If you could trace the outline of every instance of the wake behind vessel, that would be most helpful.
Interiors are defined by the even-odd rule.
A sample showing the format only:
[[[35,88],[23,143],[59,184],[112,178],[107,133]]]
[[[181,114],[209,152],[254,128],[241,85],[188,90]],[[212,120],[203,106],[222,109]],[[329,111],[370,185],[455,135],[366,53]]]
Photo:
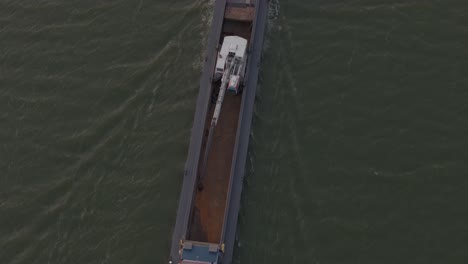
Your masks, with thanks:
[[[171,249],[171,262],[183,264],[228,264],[232,261],[241,193],[247,153],[255,94],[267,15],[267,0],[216,0],[215,8],[200,86],[190,144]]]

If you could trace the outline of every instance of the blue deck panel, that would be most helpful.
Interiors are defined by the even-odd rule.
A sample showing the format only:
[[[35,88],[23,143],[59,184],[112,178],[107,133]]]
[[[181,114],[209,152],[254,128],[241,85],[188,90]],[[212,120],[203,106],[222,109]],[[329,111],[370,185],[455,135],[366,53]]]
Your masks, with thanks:
[[[202,262],[217,263],[218,259],[218,253],[216,252],[209,252],[209,247],[204,245],[193,245],[191,249],[184,249],[182,255],[182,259],[187,260],[200,261]]]

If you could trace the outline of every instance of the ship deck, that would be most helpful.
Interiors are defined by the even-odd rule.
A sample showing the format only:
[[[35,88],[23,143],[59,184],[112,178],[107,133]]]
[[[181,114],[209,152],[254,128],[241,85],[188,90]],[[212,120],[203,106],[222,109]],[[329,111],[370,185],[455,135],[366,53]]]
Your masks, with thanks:
[[[255,10],[254,7],[237,7],[233,6],[235,7],[226,7],[225,16],[226,19],[249,22],[253,21],[254,15]]]
[[[204,187],[195,191],[194,199],[187,236],[189,240],[211,243],[220,243],[221,239],[227,202],[226,200],[229,190],[230,176],[238,126],[238,122],[241,109],[242,95],[240,94],[236,95],[226,92],[222,106],[220,115],[213,137],[208,154],[205,173],[203,175],[203,160],[211,122],[220,85],[220,81],[212,83],[211,87],[213,99],[209,107],[209,110],[205,122],[204,133],[198,166],[198,173],[199,183]],[[243,37],[249,41],[252,27],[251,22],[237,20],[225,19],[223,23],[223,27],[220,40],[220,47],[225,36],[232,35]]]
[[[236,231],[248,146],[254,101],[265,28],[267,19],[268,0],[215,0],[214,5],[214,11],[207,46],[207,51],[200,81],[200,90],[195,111],[189,150],[184,172],[184,176],[171,247],[170,260],[174,263],[180,263],[182,244],[185,241],[195,240],[192,246],[202,245],[208,241],[211,248],[214,244],[223,243],[222,258],[217,260],[224,264],[231,264],[236,235]],[[201,191],[196,188],[200,169],[200,160],[204,156],[208,124],[210,123],[214,106],[210,99],[217,91],[219,84],[210,83],[217,57],[216,51],[225,35],[236,35],[248,39],[249,45],[246,72],[247,76],[244,90],[241,95],[226,95],[218,125],[212,138],[206,174],[202,179],[205,188]],[[253,21],[249,21],[251,17],[250,10],[243,12],[229,7],[254,7]]]
[[[220,118],[216,127],[208,156],[208,160],[206,166],[206,174],[200,179],[203,186],[203,190],[196,190],[189,235],[189,240],[201,241],[211,243],[220,243],[226,204],[226,199],[229,185],[231,166],[235,143],[237,127],[241,102],[241,95],[226,94],[221,111]],[[208,134],[207,130],[210,126],[211,118],[207,118],[201,154],[204,153]],[[213,116],[214,107],[213,103],[209,112],[209,117]],[[199,167],[201,170],[202,164],[202,159],[201,158]]]

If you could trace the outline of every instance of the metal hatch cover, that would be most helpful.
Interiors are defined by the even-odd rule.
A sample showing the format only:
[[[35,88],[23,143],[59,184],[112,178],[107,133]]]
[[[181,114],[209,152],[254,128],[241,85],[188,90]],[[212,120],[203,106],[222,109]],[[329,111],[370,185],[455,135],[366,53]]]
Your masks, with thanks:
[[[219,251],[219,246],[214,244],[198,244],[189,242],[185,242],[182,248],[182,259],[181,264],[190,264],[195,263],[206,264],[212,264],[218,263]]]

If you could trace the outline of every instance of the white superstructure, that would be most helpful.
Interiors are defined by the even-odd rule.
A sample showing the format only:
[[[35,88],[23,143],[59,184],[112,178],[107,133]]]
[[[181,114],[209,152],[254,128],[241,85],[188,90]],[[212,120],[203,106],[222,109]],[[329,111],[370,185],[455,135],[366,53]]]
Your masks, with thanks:
[[[212,129],[216,126],[220,113],[226,90],[233,91],[236,95],[240,90],[240,86],[244,76],[245,68],[245,64],[247,60],[246,50],[247,46],[247,40],[237,36],[226,36],[223,41],[223,44],[218,56],[215,73],[215,79],[219,80],[221,76],[221,83],[212,121]]]
[[[214,79],[217,80],[222,77],[226,70],[230,71],[227,76],[227,80],[225,80],[229,82],[228,90],[233,92],[237,94],[239,92],[239,88],[244,76],[245,70],[245,66],[247,59],[247,40],[241,37],[237,36],[226,36],[223,41],[221,49],[218,55],[215,72],[214,75]]]

